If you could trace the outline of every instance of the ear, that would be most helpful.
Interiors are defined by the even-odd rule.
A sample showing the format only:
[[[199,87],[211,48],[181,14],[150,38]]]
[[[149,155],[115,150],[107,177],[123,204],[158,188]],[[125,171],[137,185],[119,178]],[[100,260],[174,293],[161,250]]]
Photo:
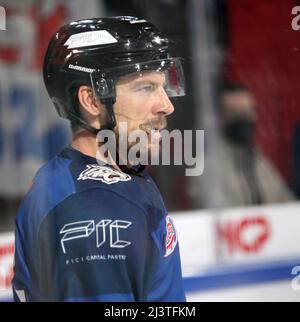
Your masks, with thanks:
[[[99,116],[101,112],[100,105],[100,104],[95,98],[92,88],[89,86],[84,85],[79,87],[78,92],[78,99],[81,106],[84,110],[84,111],[88,113],[92,116]]]

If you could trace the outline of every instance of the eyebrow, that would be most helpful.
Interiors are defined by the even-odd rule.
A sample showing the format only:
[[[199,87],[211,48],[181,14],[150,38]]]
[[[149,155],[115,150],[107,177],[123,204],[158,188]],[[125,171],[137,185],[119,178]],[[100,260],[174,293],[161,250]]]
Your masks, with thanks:
[[[144,84],[150,83],[152,84],[165,86],[166,85],[166,81],[165,79],[163,83],[159,82],[161,81],[151,79],[147,78],[149,79],[145,78],[141,79],[137,78],[132,81],[132,86],[134,86]]]
[[[144,83],[150,82],[160,84],[160,81],[157,81],[157,77],[156,79],[155,74],[151,73],[151,75],[147,74],[142,75],[142,77],[136,76],[138,75],[134,73],[132,74],[126,75],[121,77],[118,81],[119,84],[126,83],[141,83],[146,82]],[[163,77],[164,80],[163,85],[163,87],[166,83],[166,77]],[[154,74],[155,80],[152,79],[153,77]]]

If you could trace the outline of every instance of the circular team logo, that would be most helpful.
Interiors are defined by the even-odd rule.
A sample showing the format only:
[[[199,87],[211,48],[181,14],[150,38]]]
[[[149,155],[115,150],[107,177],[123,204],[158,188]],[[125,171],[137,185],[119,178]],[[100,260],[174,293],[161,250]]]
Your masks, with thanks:
[[[170,216],[167,216],[166,219],[166,229],[165,248],[165,253],[164,257],[166,257],[173,253],[174,249],[175,250],[177,243],[177,236],[174,223]]]

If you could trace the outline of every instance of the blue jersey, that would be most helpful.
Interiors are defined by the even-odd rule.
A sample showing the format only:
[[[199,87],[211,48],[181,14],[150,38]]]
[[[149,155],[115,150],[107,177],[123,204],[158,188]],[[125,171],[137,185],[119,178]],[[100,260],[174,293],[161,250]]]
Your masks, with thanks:
[[[168,215],[159,191],[148,174],[144,171],[139,175],[130,175],[118,171],[108,165],[101,165],[93,158],[68,147],[40,169],[35,177],[31,188],[25,197],[18,212],[16,222],[15,259],[15,273],[13,281],[14,297],[16,301],[24,300],[29,301],[185,301],[185,295],[183,290],[178,241],[173,221]]]

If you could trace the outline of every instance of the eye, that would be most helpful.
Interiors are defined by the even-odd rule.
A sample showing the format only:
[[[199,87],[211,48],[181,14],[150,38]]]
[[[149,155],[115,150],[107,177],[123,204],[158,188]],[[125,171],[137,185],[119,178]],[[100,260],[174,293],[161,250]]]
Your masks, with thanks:
[[[144,84],[138,87],[137,90],[137,91],[146,92],[154,92],[156,90],[157,86],[156,84],[152,83],[146,83],[148,84]]]

